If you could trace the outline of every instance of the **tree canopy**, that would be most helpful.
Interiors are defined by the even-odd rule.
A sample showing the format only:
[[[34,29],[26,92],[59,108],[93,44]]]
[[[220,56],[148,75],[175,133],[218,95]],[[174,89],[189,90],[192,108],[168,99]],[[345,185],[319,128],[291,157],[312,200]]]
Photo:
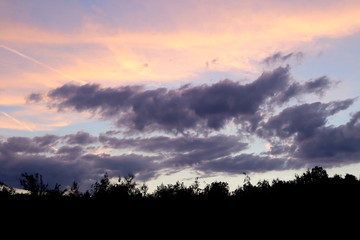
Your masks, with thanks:
[[[64,188],[58,183],[51,189],[40,173],[28,174],[30,173],[21,173],[20,184],[29,194],[21,194],[11,187],[0,181],[0,199],[20,198],[24,199],[28,196],[34,198],[71,199],[102,199],[125,200],[127,201],[143,199],[174,201],[183,200],[214,200],[257,201],[261,200],[274,201],[321,201],[348,199],[358,199],[360,195],[360,179],[352,175],[348,174],[344,176],[336,175],[330,178],[324,168],[317,166],[306,171],[301,175],[295,175],[295,179],[286,181],[278,179],[275,179],[270,182],[266,180],[260,181],[253,185],[249,176],[246,177],[243,185],[230,192],[228,183],[219,181],[208,184],[203,188],[201,188],[197,177],[192,184],[187,186],[182,182],[178,181],[174,184],[162,184],[156,188],[153,193],[148,193],[148,186],[145,184],[138,184],[135,180],[134,175],[129,175],[125,177],[119,177],[117,182],[112,182],[106,172],[102,178],[94,183],[88,191],[80,192],[78,183],[75,180],[68,189]]]

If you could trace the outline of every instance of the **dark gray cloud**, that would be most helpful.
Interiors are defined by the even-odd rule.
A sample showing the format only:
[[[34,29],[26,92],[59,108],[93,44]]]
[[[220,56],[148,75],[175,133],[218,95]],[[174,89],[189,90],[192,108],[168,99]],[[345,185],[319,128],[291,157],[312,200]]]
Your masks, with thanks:
[[[50,134],[47,134],[43,136],[34,137],[32,140],[40,146],[48,146],[54,144],[58,143],[57,142],[60,138],[59,136]]]
[[[305,104],[289,107],[280,112],[278,115],[272,117],[264,124],[262,128],[258,130],[258,134],[263,137],[271,137],[275,136],[282,139],[287,138],[295,134],[296,134],[296,138],[300,140],[311,137],[315,134],[317,129],[324,126],[327,122],[328,117],[335,114],[340,111],[348,108],[354,101],[354,99],[348,99],[343,101],[336,101],[328,103],[322,103],[318,102],[309,104]]]
[[[175,171],[190,167],[199,166],[205,162],[214,161],[239,152],[247,148],[247,143],[243,143],[239,137],[235,136],[219,135],[207,137],[180,136],[174,137],[126,138],[116,138],[112,135],[101,134],[94,146],[101,147],[110,147],[116,150],[126,149],[126,151],[133,151],[138,153],[124,154],[100,154],[94,153],[95,149],[86,147],[90,141],[68,141],[74,139],[78,136],[89,136],[83,132],[76,133],[78,134],[61,136],[47,135],[41,137],[27,138],[23,137],[9,138],[5,141],[0,142],[0,163],[2,167],[0,171],[0,179],[5,182],[14,186],[19,186],[18,178],[22,172],[32,173],[37,172],[41,173],[50,184],[61,183],[68,186],[74,180],[84,183],[90,179],[96,180],[107,171],[110,176],[123,176],[130,173],[137,174],[138,180],[147,180],[157,175],[158,171],[165,169],[171,169]],[[55,151],[48,144],[55,144],[59,150]]]
[[[213,129],[219,129],[229,120],[243,116],[254,116],[257,112],[262,104],[268,99],[280,93],[283,88],[288,84],[290,77],[289,72],[289,68],[278,68],[273,71],[263,73],[258,79],[251,83],[244,85],[229,80],[225,80],[211,86],[203,86],[191,88],[184,92],[183,97],[187,99],[191,110],[193,110],[198,117],[207,121],[207,126]]]
[[[335,127],[333,126],[323,127],[317,130],[316,134],[310,138],[301,140],[296,142],[297,150],[295,156],[306,161],[315,162],[323,165],[327,164],[332,165],[339,163],[345,164],[346,163],[358,162],[360,155],[360,126],[359,122],[360,118],[360,112],[356,112],[347,124]]]
[[[66,142],[69,144],[78,144],[82,145],[91,144],[97,142],[97,137],[92,136],[88,133],[86,132],[80,131],[75,134],[70,134],[65,136]]]
[[[58,139],[53,135],[45,135],[47,136],[40,137],[36,137],[32,139],[24,137],[12,137],[8,138],[6,142],[1,143],[1,148],[5,151],[11,152],[14,153],[40,153],[47,152],[51,151],[51,147],[49,145],[55,142]]]
[[[290,67],[286,66],[265,72],[254,81],[246,84],[230,80],[224,80],[210,85],[204,84],[199,86],[185,85],[176,89],[161,88],[147,89],[143,86],[127,86],[114,88],[104,88],[97,84],[76,85],[66,84],[49,92],[46,96],[33,94],[28,97],[28,101],[36,102],[45,99],[49,99],[48,106],[64,111],[90,112],[103,119],[113,121],[120,131],[111,131],[95,136],[83,131],[63,136],[49,135],[34,138],[14,137],[0,141],[0,180],[8,183],[7,179],[18,179],[20,172],[39,172],[57,182],[69,184],[74,180],[83,181],[96,180],[106,171],[111,176],[127,175],[129,173],[137,174],[139,179],[146,180],[157,175],[162,169],[177,171],[186,168],[191,168],[209,173],[214,172],[234,173],[251,172],[261,172],[303,167],[316,163],[329,166],[358,161],[360,154],[358,147],[360,143],[360,112],[355,114],[347,124],[335,127],[327,125],[329,117],[348,108],[356,99],[350,99],[325,103],[319,102],[292,105],[291,99],[308,94],[322,95],[333,83],[325,76],[303,82],[297,82],[290,76]],[[249,138],[243,137],[250,134],[262,138],[272,144],[269,152],[255,154],[241,153],[250,146]],[[269,65],[302,59],[303,54],[300,52],[287,54],[277,53],[263,61]],[[230,123],[237,125],[236,132],[226,135],[218,132]],[[164,130],[169,135],[163,136],[154,136],[152,131]],[[98,154],[98,149],[111,148],[110,154]],[[136,135],[124,137],[124,132],[137,129]],[[155,134],[164,133],[159,131]]]
[[[14,187],[20,187],[19,181],[20,174],[24,172],[31,173],[41,173],[46,181],[50,184],[51,188],[56,183],[62,184],[63,186],[70,185],[72,181],[76,180],[82,183],[87,178],[91,177],[87,171],[91,166],[83,162],[71,161],[62,161],[56,156],[48,156],[45,154],[12,154],[11,157],[4,155],[0,153],[0,162],[1,166],[0,171],[0,176],[1,180]]]
[[[61,160],[62,159],[66,161],[73,161],[77,159],[82,155],[84,151],[82,147],[80,146],[62,146],[62,147],[58,149],[57,154],[63,155],[61,156]]]
[[[218,130],[224,127],[228,122],[232,121],[254,132],[262,118],[264,106],[279,105],[288,102],[291,98],[306,94],[322,94],[331,86],[331,81],[325,76],[302,83],[294,82],[290,75],[290,66],[277,68],[272,71],[265,72],[253,82],[246,84],[229,80],[224,80],[214,84],[197,86],[185,85],[177,89],[160,88],[148,90],[140,86],[129,86],[114,88],[103,88],[97,84],[76,85],[72,84],[67,84],[49,92],[47,96],[50,100],[49,105],[56,108],[60,111],[71,110],[80,111],[90,111],[103,118],[113,120],[118,127],[143,131],[161,130],[184,133],[188,130],[195,130],[199,132]],[[288,54],[285,58],[293,56]]]
[[[274,170],[282,170],[291,168],[295,167],[292,165],[288,165],[284,159],[280,158],[272,158],[268,156],[262,156],[251,154],[241,154],[233,157],[226,157],[218,159],[214,161],[209,161],[205,162],[197,167],[197,169],[207,172],[218,172],[238,174],[250,172],[264,172]]]
[[[286,62],[290,60],[294,60],[298,63],[299,62],[304,58],[304,54],[301,52],[294,52],[286,54],[284,54],[281,52],[277,52],[272,55],[265,58],[262,62],[267,65],[270,66],[277,65],[275,64],[280,64]]]
[[[240,141],[240,138],[236,136],[232,136],[220,135],[203,138],[187,136],[175,137],[155,137],[149,138],[127,139],[119,139],[114,137],[110,137],[102,134],[99,138],[101,142],[107,146],[118,149],[125,148],[129,148],[136,151],[151,153],[157,153],[162,160],[166,160],[168,165],[183,166],[197,164],[203,161],[216,159],[220,157],[227,156],[233,153],[236,153],[247,148],[248,144]]]
[[[302,83],[294,82],[290,75],[290,66],[277,68],[272,71],[265,72],[253,82],[246,84],[229,80],[224,80],[214,84],[197,86],[185,85],[177,89],[160,88],[148,90],[140,86],[129,86],[114,88],[104,88],[96,84],[76,85],[68,84],[48,92],[49,105],[61,111],[69,110],[82,111],[90,111],[105,119],[112,119],[119,128],[135,129],[140,131],[149,130],[163,130],[175,132],[184,132],[191,129],[199,132],[217,130],[223,128],[229,121],[233,121],[252,130],[256,129],[263,115],[264,106],[279,105],[288,102],[291,98],[306,94],[322,94],[331,86],[331,81],[325,76]]]
[[[332,82],[328,77],[324,76],[323,76],[313,80],[310,80],[302,84],[300,83],[295,82],[289,85],[287,89],[286,89],[277,96],[273,98],[274,101],[280,103],[284,103],[290,100],[291,98],[307,94],[313,93],[322,96],[326,90],[328,90],[332,84]]]
[[[157,129],[180,131],[202,127],[214,130],[220,129],[229,121],[233,119],[254,119],[262,104],[269,99],[281,93],[288,86],[290,77],[289,67],[280,67],[272,71],[265,72],[256,80],[248,84],[242,84],[229,80],[224,80],[212,85],[204,85],[193,87],[187,85],[177,89],[171,90],[164,88],[160,88],[152,90],[146,90],[138,86],[133,87],[129,86],[117,88],[102,88],[96,84],[80,86],[68,84],[51,91],[48,96],[51,100],[50,105],[61,110],[72,109],[78,111],[94,111],[102,117],[114,119],[119,127],[126,126],[136,130]]]
[[[219,135],[204,137],[197,137],[184,135],[173,137],[164,136],[143,138],[124,138],[114,137],[114,133],[100,134],[93,146],[114,148],[114,152],[121,149],[130,150],[137,153],[125,154],[95,154],[92,148],[88,148],[89,141],[85,140],[69,141],[77,138],[76,136],[92,136],[81,132],[71,135],[60,136],[50,135],[32,138],[14,137],[0,142],[0,180],[17,187],[20,173],[25,172],[33,173],[40,172],[50,184],[61,183],[68,186],[74,179],[83,184],[88,183],[87,187],[107,171],[110,176],[123,176],[129,173],[137,174],[138,180],[147,180],[157,175],[161,170],[168,169],[175,171],[187,168],[191,168],[208,173],[225,173],[240,174],[244,172],[264,172],[272,170],[281,170],[305,167],[311,164],[319,164],[325,167],[347,163],[358,162],[360,155],[360,112],[354,114],[347,124],[336,127],[332,126],[326,126],[326,117],[346,108],[355,100],[349,100],[324,103],[305,104],[287,108],[260,127],[269,131],[265,137],[277,137],[282,140],[298,135],[286,144],[273,144],[271,151],[264,154],[247,154],[241,152],[249,146],[240,137],[232,135]],[[48,144],[57,144],[58,151],[52,151]]]
[[[150,156],[146,156],[135,154],[126,154],[115,156],[113,156],[106,154],[97,155],[93,154],[87,154],[82,157],[83,160],[91,164],[98,174],[107,172],[111,176],[126,176],[129,174],[138,174],[137,178],[140,180],[147,180],[153,176],[157,170],[161,169],[161,165],[153,161],[158,160],[158,157]]]
[[[128,102],[130,98],[141,90],[143,88],[136,86],[131,86],[115,88],[102,88],[97,84],[88,84],[80,86],[72,84],[66,84],[59,88],[53,90],[49,92],[48,97],[54,100],[53,106],[55,106],[60,110],[72,108],[78,111],[99,111],[100,114],[104,116],[110,116],[115,115],[122,111],[131,107],[131,102]]]
[[[115,177],[127,175],[129,173],[138,174],[138,179],[145,180],[152,177],[161,166],[153,161],[159,159],[159,157],[138,155],[134,154],[113,155],[105,154],[95,154],[79,145],[70,145],[62,146],[55,152],[49,147],[40,148],[35,142],[34,138],[16,137],[0,142],[0,180],[14,187],[19,187],[19,180],[20,174],[24,172],[31,173],[41,173],[46,181],[52,186],[56,183],[60,183],[65,186],[70,184],[75,180],[82,184],[86,184],[86,188],[89,188],[91,184],[106,172]]]
[[[360,156],[360,112],[355,113],[350,120],[346,124],[338,126],[327,125],[327,118],[332,115],[347,108],[354,102],[354,98],[342,101],[336,101],[328,103],[321,103],[305,104],[285,109],[284,111],[270,119],[259,132],[266,135],[261,136],[268,138],[272,145],[270,150],[267,154],[277,155],[286,158],[292,159],[292,163],[302,167],[308,165],[320,165],[324,167],[330,167],[359,162]]]
[[[43,95],[39,93],[34,93],[30,94],[30,95],[26,97],[26,101],[29,102],[41,102],[43,99]]]

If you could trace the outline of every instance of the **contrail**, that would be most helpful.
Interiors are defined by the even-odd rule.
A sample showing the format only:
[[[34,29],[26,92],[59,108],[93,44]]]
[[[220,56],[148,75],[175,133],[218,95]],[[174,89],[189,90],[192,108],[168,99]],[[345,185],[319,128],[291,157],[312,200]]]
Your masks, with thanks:
[[[56,153],[58,150],[58,149],[52,145],[50,144],[47,145],[54,150]]]
[[[30,127],[24,123],[10,115],[2,111],[0,111],[0,113],[4,115],[6,117],[10,119],[19,125],[23,127],[29,131],[32,132],[34,132],[34,130]],[[54,150],[56,152],[59,150],[54,146],[50,144],[47,145]]]
[[[23,58],[37,64],[42,66],[50,70],[67,79],[79,82],[82,84],[88,83],[84,81],[71,76],[46,64],[35,59],[19,51],[1,44],[0,43],[0,48],[2,48]],[[30,127],[24,123],[17,119],[7,113],[0,111],[1,114],[10,119],[19,125],[31,132],[35,131]],[[56,152],[59,150],[54,146],[50,144],[47,145]]]
[[[86,82],[82,80],[78,79],[67,74],[48,65],[33,58],[12,48],[8,47],[4,45],[0,45],[0,48],[2,48],[19,56],[30,61],[42,66],[54,72],[63,77],[67,78],[67,79],[79,82],[83,84],[86,84]]]
[[[0,111],[0,113],[4,115],[6,117],[17,123],[19,125],[23,127],[32,132],[34,132],[34,130],[30,127],[24,123],[15,118],[8,114],[4,112]]]

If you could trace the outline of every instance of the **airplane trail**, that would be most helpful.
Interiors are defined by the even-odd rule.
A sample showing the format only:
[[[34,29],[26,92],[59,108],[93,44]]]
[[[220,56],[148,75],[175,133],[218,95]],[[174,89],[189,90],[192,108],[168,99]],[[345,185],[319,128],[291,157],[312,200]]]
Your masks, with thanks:
[[[2,111],[0,111],[1,114],[10,119],[19,125],[23,127],[29,131],[32,132],[34,132],[34,130],[30,127],[24,123],[7,113]],[[56,152],[59,150],[54,146],[50,144],[47,145]]]
[[[2,44],[0,44],[0,48],[2,48],[25,59],[42,66],[61,76],[66,78],[66,79],[78,82],[82,84],[88,83],[84,81],[76,78],[65,73],[46,64],[15,49],[9,47]],[[31,132],[35,131],[30,127],[24,123],[17,119],[7,113],[0,111],[1,114],[10,119],[19,125]],[[54,146],[49,144],[48,146],[56,152],[59,150]]]
[[[56,152],[59,150],[54,146],[50,144],[47,145]]]
[[[78,79],[67,74],[46,64],[35,59],[19,51],[9,47],[2,44],[1,43],[0,47],[23,58],[28,60],[32,62],[42,66],[50,70],[67,79],[79,82],[82,84],[86,84],[86,82],[82,80]]]
[[[4,112],[0,111],[0,113],[4,115],[6,117],[10,119],[19,125],[32,132],[34,132],[34,130],[30,127],[24,123],[20,121],[12,116]]]

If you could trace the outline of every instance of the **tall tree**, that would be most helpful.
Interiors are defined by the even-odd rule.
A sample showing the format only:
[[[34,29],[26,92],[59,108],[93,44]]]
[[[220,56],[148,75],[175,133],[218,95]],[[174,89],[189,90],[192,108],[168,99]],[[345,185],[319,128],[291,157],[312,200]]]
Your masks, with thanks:
[[[31,194],[32,195],[40,196],[45,195],[45,194],[48,190],[48,184],[46,184],[44,183],[42,175],[38,173],[33,174],[23,173],[21,175],[20,183],[26,191],[27,189]]]

